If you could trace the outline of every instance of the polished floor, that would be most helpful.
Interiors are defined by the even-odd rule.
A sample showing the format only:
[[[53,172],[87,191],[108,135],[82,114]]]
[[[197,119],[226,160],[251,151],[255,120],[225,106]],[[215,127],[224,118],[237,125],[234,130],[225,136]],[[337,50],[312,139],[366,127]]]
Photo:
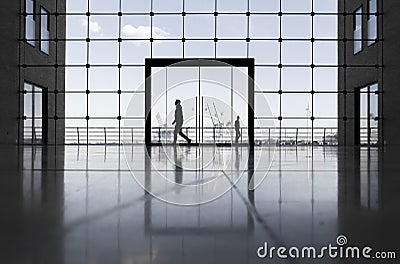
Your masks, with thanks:
[[[369,246],[378,251],[398,251],[400,247],[400,167],[399,148],[279,147],[260,147],[253,150],[246,147],[180,147],[164,146],[148,148],[141,146],[102,146],[28,147],[20,148],[3,146],[1,150],[0,192],[1,210],[0,220],[1,236],[0,263],[168,263],[358,263],[397,263],[396,260],[313,259],[260,259],[255,252],[267,241],[269,246],[300,247],[310,246],[319,247],[335,244],[339,235],[345,235],[352,246]]]

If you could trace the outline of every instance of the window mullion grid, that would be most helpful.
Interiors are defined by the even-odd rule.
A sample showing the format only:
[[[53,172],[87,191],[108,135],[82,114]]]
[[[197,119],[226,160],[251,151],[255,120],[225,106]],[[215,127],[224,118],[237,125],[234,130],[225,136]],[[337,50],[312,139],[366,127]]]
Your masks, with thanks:
[[[347,145],[347,93],[347,67],[343,67],[343,88],[344,86],[343,93],[343,116],[338,118],[342,118],[341,122],[344,122],[344,145]],[[343,57],[344,55],[343,65],[347,65],[347,41],[343,41]],[[347,22],[348,16],[343,15],[344,19],[343,28],[343,38],[347,39]],[[343,3],[343,12],[347,12],[347,9],[346,0],[344,0]]]
[[[21,111],[22,106],[24,105],[22,101],[24,101],[25,97],[23,93],[23,89],[21,89],[22,84],[21,79],[22,78],[21,67],[20,65],[19,67],[18,76],[18,98],[19,96],[18,104],[18,116],[23,118],[18,123],[18,144],[21,144],[21,139],[23,143],[24,141],[24,135],[21,136],[22,131],[24,131],[24,127],[25,121],[23,117],[24,115],[23,111]],[[20,32],[19,30],[20,41],[18,41],[19,66],[22,62],[22,60],[21,39],[23,39],[25,35],[25,33],[22,29],[22,20],[23,20],[25,24],[26,18],[22,15],[19,20],[19,26]],[[20,11],[21,15],[23,12],[23,8],[26,6],[21,4],[20,7]],[[24,55],[24,59],[25,61],[25,57]]]
[[[250,48],[250,18],[250,0],[247,0],[247,14],[249,14],[247,17],[247,31],[246,40],[247,44],[246,51],[246,57],[249,58]],[[249,41],[247,41],[248,39]]]
[[[182,58],[185,58],[185,40],[184,42],[185,36],[185,17],[187,16],[183,15],[185,12],[185,0],[182,0],[182,7],[183,5],[182,12]]]
[[[217,20],[218,16],[214,15],[214,58],[217,58],[217,40],[216,42],[217,38]],[[215,0],[214,3],[214,14],[217,14],[218,10],[218,3],[217,1],[219,0]]]
[[[89,96],[90,92],[89,87],[89,75],[90,67],[88,67],[90,64],[90,43],[88,40],[86,43],[86,52],[87,50],[86,59],[86,144],[88,147],[89,143],[89,121],[90,117],[89,112]],[[87,0],[87,29],[86,27],[87,40],[91,39],[90,38],[90,10],[90,0]]]
[[[381,136],[380,138],[381,142],[380,145],[384,146],[384,128],[383,124],[384,120],[384,109],[383,98],[385,94],[384,93],[384,40],[383,31],[384,33],[383,27],[384,23],[383,8],[383,1],[377,3],[377,11],[380,15],[377,18],[377,20],[378,26],[380,22],[380,33],[378,30],[377,34],[381,47],[381,83],[378,87],[379,90],[380,88],[380,99],[379,99],[381,114],[378,113],[378,117],[380,118],[380,123],[378,123],[378,128],[381,132]]]
[[[314,73],[315,75],[314,68],[315,70],[314,64],[315,56],[314,51],[315,53],[315,49],[314,43],[315,45],[314,36],[314,25],[315,21],[314,19],[315,15],[311,15],[311,40],[312,38],[311,45],[311,65],[312,63],[311,72],[311,121],[311,132],[312,146],[314,143],[314,119],[315,121],[314,114],[315,116],[314,109],[314,98],[315,100],[314,93]],[[311,0],[311,13],[314,14],[314,0]]]
[[[54,94],[54,127],[56,128],[54,131],[54,143],[57,144],[57,131],[58,115],[57,113],[58,109],[57,104],[58,106],[58,97],[58,85],[59,85],[58,80],[59,67],[58,58],[58,15],[53,16],[55,20],[55,36],[54,36],[57,40],[54,44],[55,44],[55,63],[58,67],[55,67],[55,75]],[[58,0],[57,0],[55,6],[55,12],[58,14],[58,9],[59,5],[58,4]],[[48,18],[47,26],[50,27],[50,25],[49,21],[51,17],[50,13],[48,13],[48,15],[47,20]],[[50,34],[51,34],[49,29],[49,54],[51,50]],[[50,93],[50,87],[48,87],[47,92]],[[50,117],[46,117],[49,119],[50,121]],[[44,103],[47,104],[47,102]],[[48,121],[47,124],[48,126]],[[43,138],[43,133],[42,136]]]
[[[122,37],[121,33],[122,27],[122,15],[119,15],[118,18],[118,69],[118,119],[118,145],[121,145],[121,123],[122,119],[121,108],[121,97],[122,93],[121,88],[121,73],[122,69],[121,58],[121,49],[122,41],[120,41]],[[119,0],[119,14],[122,14],[122,0]]]
[[[154,11],[154,0],[151,0],[151,3],[150,14],[153,14],[153,15],[150,15],[150,57],[153,58],[153,40],[152,42],[153,38],[153,17],[154,13],[153,13]]]
[[[280,0],[280,4],[279,11],[280,14],[279,19],[279,64],[279,92],[280,90],[279,97],[279,143],[281,142],[282,136],[282,119],[283,121],[282,112],[282,67],[283,69],[282,60],[282,42],[283,44],[282,35],[282,0]]]

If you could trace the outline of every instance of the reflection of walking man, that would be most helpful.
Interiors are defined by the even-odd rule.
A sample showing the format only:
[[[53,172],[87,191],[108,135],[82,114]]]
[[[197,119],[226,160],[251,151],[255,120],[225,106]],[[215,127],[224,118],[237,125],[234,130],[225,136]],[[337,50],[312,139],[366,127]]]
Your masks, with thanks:
[[[235,143],[238,143],[239,138],[242,136],[240,130],[241,129],[240,124],[240,120],[239,122],[240,117],[238,116],[237,115],[237,120],[235,122],[235,133],[236,131]]]
[[[183,120],[183,113],[182,109],[181,102],[178,98],[175,102],[176,107],[175,114],[175,119],[172,124],[174,125],[175,123],[174,138],[174,144],[176,144],[177,140],[177,136],[178,134],[184,138],[189,144],[191,143],[191,139],[190,139],[182,132]]]

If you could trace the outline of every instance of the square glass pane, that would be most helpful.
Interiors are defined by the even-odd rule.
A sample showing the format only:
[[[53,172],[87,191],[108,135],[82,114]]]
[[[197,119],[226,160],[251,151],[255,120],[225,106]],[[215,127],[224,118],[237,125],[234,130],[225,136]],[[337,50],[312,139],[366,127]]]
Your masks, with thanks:
[[[303,91],[310,92],[312,88],[312,72],[311,68],[299,68],[295,67],[297,68],[283,68],[282,71],[282,89],[284,92],[293,91]]]
[[[115,91],[115,94],[118,90],[118,83],[119,77],[118,68],[116,67],[94,67],[90,69],[89,74],[89,83],[90,91]]]
[[[314,18],[314,38],[319,39],[327,39],[325,38],[332,39],[337,39],[338,29],[337,20],[337,16],[317,15]]]
[[[89,96],[89,114],[90,118],[115,118],[115,121],[116,120],[119,113],[119,105],[118,94],[116,93],[99,94],[95,93],[91,93]]]
[[[282,45],[282,63],[285,64],[294,65],[292,64],[301,65],[311,65],[311,42],[303,42],[291,41],[289,42],[283,42]]]
[[[314,64],[319,65],[333,65],[331,66],[337,65],[338,61],[338,46],[337,41],[318,41],[314,43]]]
[[[267,0],[269,1],[261,0],[253,0],[251,1],[250,2],[250,11],[253,12],[265,12],[278,13],[280,9],[280,0]]]
[[[320,94],[316,93],[315,95],[314,93],[314,105],[313,103],[314,111],[314,116],[319,119],[322,118],[337,118],[337,105],[338,98],[337,94]]]
[[[183,25],[182,27],[183,20],[182,16],[175,16],[159,15],[153,17],[153,38],[155,39],[182,38],[183,31]]]
[[[118,16],[108,16],[92,15],[90,18],[89,24],[88,29],[89,27],[90,38],[97,39],[113,39],[117,40],[119,36],[119,20]],[[83,24],[83,25],[87,25],[87,19]]]
[[[252,15],[254,16],[250,16],[250,37],[253,38],[272,38],[277,39],[279,38],[280,24],[279,17],[275,15]]]
[[[126,92],[129,91],[144,91],[144,81],[145,76],[144,71],[144,67],[126,67],[121,69],[121,90]]]
[[[331,67],[333,68],[315,68],[314,71],[314,90],[317,91],[326,91],[335,92],[336,94],[338,87],[338,72],[336,67]]]
[[[122,12],[137,13],[148,13],[152,10],[150,10],[151,6],[151,1],[145,0],[134,0],[136,1],[128,0],[122,0]]]
[[[87,88],[87,72],[86,68],[81,67],[81,68],[70,67],[66,67],[65,72],[66,75],[65,80],[65,87],[66,91],[78,91],[85,92]]]
[[[217,37],[220,38],[235,38],[242,39],[244,40],[247,36],[247,17],[244,15],[219,15],[217,19]]]
[[[278,65],[280,60],[280,46],[278,42],[276,41],[251,41],[249,47],[249,53],[250,57],[254,57],[256,62],[256,64],[269,64]]]
[[[311,94],[298,94],[294,93],[294,94],[290,93],[292,94],[283,94],[282,97],[282,114],[283,118],[302,118],[306,119],[311,117],[311,111],[312,107]]]
[[[153,52],[152,56],[155,57],[164,57],[168,58],[173,57],[183,57],[183,45],[182,41],[177,41],[165,40],[163,41],[155,41],[153,44]]]
[[[87,105],[87,98],[86,94],[82,93],[77,94],[73,93],[66,93],[65,96],[66,111],[65,115],[67,119],[72,118],[80,118],[84,119],[86,117],[87,113],[86,109]],[[74,125],[74,121],[70,121],[72,122],[68,122],[68,125]]]
[[[72,64],[79,64],[83,66],[87,63],[87,43],[83,41],[67,41],[66,44],[66,61],[67,65]]]
[[[200,1],[196,0],[185,0],[185,11],[188,12],[206,12],[213,13],[215,10],[215,0],[204,0]]]
[[[310,13],[312,8],[312,1],[314,0],[281,0],[282,2],[282,12],[306,13]]]
[[[243,13],[247,11],[248,7],[248,1],[246,0],[218,0],[217,3],[217,11],[220,12],[241,12]]]
[[[255,96],[255,116],[258,118],[265,118],[274,119],[278,117],[280,113],[279,108],[280,110],[280,97],[277,93],[275,94],[270,94],[256,93]],[[267,105],[269,107],[264,107]],[[270,122],[272,121],[268,121],[266,122]]]
[[[280,73],[278,68],[268,67],[256,67],[255,70],[255,76],[256,80],[255,84],[256,86],[256,90],[267,91],[272,91],[277,92],[280,88]]]
[[[80,12],[83,13],[87,11],[88,11],[87,5],[88,1],[69,0],[66,0],[66,7],[67,13],[76,13]]]
[[[90,44],[90,49],[89,53],[90,57],[89,63],[92,64],[106,64],[117,65],[118,63],[118,55],[119,57],[118,50],[118,42],[102,41],[91,41]]]
[[[185,18],[185,38],[195,38],[210,39],[210,40],[214,38],[215,30],[215,21],[214,16],[210,15],[187,15]]]
[[[338,1],[336,0],[313,0],[314,2],[314,12],[334,13],[336,13],[338,10]]]
[[[153,11],[157,13],[158,12],[181,13],[183,10],[183,1],[181,0],[153,0]]]
[[[187,41],[185,44],[185,57],[200,58],[211,58],[215,57],[215,43],[212,41]]]
[[[244,41],[219,41],[217,44],[217,57],[247,57],[247,43]]]
[[[142,52],[145,52],[146,56],[150,56],[150,39],[152,36],[152,31],[150,25],[151,20],[149,16],[123,16],[122,19],[121,37],[124,39],[123,44],[123,49],[124,55],[122,56],[122,60],[125,61],[124,57],[128,55],[125,51],[127,46],[124,44],[129,43],[133,44],[133,47],[137,47],[140,49],[148,46],[148,51],[140,50],[130,55],[132,58],[140,58],[144,56]],[[166,33],[160,31],[156,28],[153,28],[153,37],[162,38],[166,38]],[[137,59],[133,60],[137,62]]]
[[[119,6],[120,0],[109,0],[105,1],[93,0],[89,0],[90,13],[91,12],[99,12],[116,13],[119,11],[120,5]]]
[[[311,39],[312,31],[312,21],[311,16],[307,15],[296,15],[292,16],[283,16],[282,19],[282,38],[287,39],[287,38],[291,39],[295,38],[296,39]]]
[[[126,64],[144,64],[145,60],[145,58],[149,58],[151,50],[150,46],[150,42],[146,41],[123,41],[121,44],[121,62],[123,65]]]
[[[122,93],[121,96],[121,115],[123,118],[128,117],[140,117],[144,119],[145,117],[145,106],[144,104],[145,100],[145,96],[143,92],[143,94],[133,93],[135,94],[127,93]]]

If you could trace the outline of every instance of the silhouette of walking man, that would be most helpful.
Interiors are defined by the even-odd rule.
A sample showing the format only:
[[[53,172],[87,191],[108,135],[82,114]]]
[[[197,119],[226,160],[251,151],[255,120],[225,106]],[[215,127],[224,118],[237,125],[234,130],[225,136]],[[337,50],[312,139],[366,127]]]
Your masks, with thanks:
[[[172,143],[176,144],[177,140],[177,136],[178,134],[185,139],[188,143],[189,144],[191,143],[191,139],[190,139],[182,132],[183,120],[183,113],[182,109],[181,102],[178,98],[175,102],[176,109],[175,112],[175,119],[172,124],[173,126],[175,123],[174,138],[174,142]]]
[[[240,124],[240,120],[239,122],[240,117],[238,116],[237,115],[237,120],[235,122],[235,133],[236,131],[235,143],[238,143],[239,138],[242,136],[240,130],[241,129]]]

